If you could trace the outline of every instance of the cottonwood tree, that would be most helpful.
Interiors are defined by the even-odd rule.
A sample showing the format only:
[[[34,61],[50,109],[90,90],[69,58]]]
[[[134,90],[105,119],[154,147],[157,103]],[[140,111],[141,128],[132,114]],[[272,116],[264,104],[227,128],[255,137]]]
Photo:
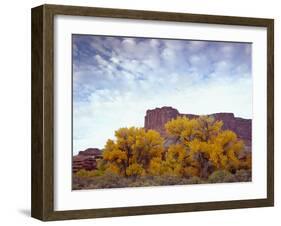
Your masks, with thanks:
[[[155,162],[162,158],[163,148],[163,139],[157,131],[151,130],[146,131],[145,129],[141,128],[129,127],[131,128],[121,128],[115,132],[116,141],[108,140],[103,153],[103,157],[106,163],[107,170],[127,177],[130,176],[141,176],[153,171],[149,167],[155,167]]]
[[[165,126],[168,135],[174,137],[176,140],[176,144],[169,147],[166,159],[167,163],[175,174],[186,176],[199,176],[202,178],[207,178],[214,170],[223,170],[234,171],[244,164],[239,160],[238,156],[244,149],[244,145],[243,141],[238,139],[236,134],[232,131],[228,130],[222,130],[223,122],[221,121],[216,121],[213,117],[202,116],[201,117],[190,119],[186,117],[179,117],[168,122]]]

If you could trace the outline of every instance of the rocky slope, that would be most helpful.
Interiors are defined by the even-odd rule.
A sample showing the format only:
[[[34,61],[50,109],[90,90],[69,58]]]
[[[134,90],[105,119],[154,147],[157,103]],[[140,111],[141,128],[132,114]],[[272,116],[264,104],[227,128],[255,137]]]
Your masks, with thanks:
[[[96,148],[89,148],[83,151],[79,151],[79,154],[74,156],[73,155],[72,170],[74,173],[80,170],[81,169],[89,170],[93,170],[96,169],[97,165],[97,159],[101,159],[102,157],[102,155],[101,150],[100,150]]]

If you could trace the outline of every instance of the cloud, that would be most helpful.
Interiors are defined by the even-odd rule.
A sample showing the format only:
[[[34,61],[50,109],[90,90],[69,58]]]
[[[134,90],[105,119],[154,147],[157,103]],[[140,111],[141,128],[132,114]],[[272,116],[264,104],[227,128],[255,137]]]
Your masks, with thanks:
[[[172,106],[184,113],[205,114],[217,112],[232,112],[236,115],[247,118],[251,118],[252,111],[251,106],[252,85],[251,72],[251,44],[245,43],[234,43],[199,41],[132,38],[73,35],[73,111],[73,117],[74,153],[88,147],[95,147],[102,148],[108,138],[113,138],[115,129],[127,126],[143,126],[145,113],[147,109],[164,106]]]

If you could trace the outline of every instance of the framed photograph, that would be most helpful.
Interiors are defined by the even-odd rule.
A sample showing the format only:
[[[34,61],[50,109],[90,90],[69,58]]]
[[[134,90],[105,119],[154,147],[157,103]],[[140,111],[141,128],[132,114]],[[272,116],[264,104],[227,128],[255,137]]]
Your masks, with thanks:
[[[32,216],[43,221],[150,214],[273,206],[274,201],[274,19],[222,16],[99,8],[52,5],[43,5],[32,9]]]

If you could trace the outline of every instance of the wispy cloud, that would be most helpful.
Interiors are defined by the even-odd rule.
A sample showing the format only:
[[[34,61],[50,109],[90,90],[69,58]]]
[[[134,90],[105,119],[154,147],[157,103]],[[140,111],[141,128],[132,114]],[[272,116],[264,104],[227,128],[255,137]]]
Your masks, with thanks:
[[[96,36],[73,35],[73,98],[74,152],[89,147],[95,147],[102,148],[107,138],[112,138],[116,129],[126,126],[143,126],[145,111],[152,108],[164,106],[172,106],[185,113],[205,114],[217,112],[233,112],[235,115],[251,119],[252,109],[251,44],[247,43],[235,43],[200,41],[176,40],[137,38],[110,37]]]

